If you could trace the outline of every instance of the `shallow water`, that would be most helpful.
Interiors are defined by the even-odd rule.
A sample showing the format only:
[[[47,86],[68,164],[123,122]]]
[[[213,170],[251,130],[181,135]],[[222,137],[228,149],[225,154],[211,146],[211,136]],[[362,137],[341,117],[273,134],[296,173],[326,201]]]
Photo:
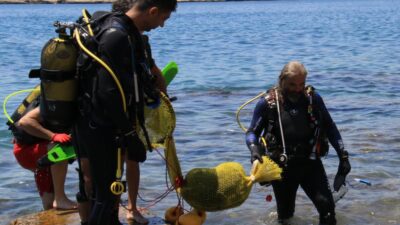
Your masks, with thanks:
[[[400,224],[400,171],[399,167],[400,159],[400,47],[398,43],[400,36],[400,2],[388,0],[377,1],[367,0],[335,1],[275,1],[208,3],[180,3],[177,11],[166,24],[164,28],[150,33],[154,57],[160,68],[172,59],[179,64],[180,72],[169,88],[170,95],[179,97],[174,105],[177,116],[177,127],[175,132],[176,146],[184,174],[194,167],[213,167],[224,161],[236,161],[242,163],[246,170],[250,171],[249,154],[244,142],[244,135],[236,123],[235,112],[242,103],[274,84],[283,65],[291,60],[301,60],[309,70],[308,83],[314,85],[323,97],[340,130],[351,157],[352,171],[349,177],[350,189],[345,198],[339,201],[336,208],[338,224]],[[44,43],[54,35],[52,24],[54,20],[73,20],[79,16],[81,7],[92,11],[110,9],[110,4],[89,5],[0,5],[0,68],[1,80],[0,99],[14,91],[33,87],[38,81],[27,77],[30,68],[39,66],[41,49]],[[4,124],[0,129],[0,170],[0,224],[6,224],[12,219],[25,214],[40,211],[41,205],[31,173],[21,168],[16,162],[12,153],[11,135]],[[262,188],[256,185],[246,203],[237,208],[215,213],[209,213],[206,224],[236,224],[247,225],[276,223],[276,203],[264,201],[266,194],[272,194],[272,188]],[[164,180],[165,166],[156,154],[151,153],[142,168],[141,195],[149,200],[166,190]],[[318,214],[303,192],[299,191],[293,224],[318,224]],[[78,188],[77,175],[74,171],[76,163],[71,166],[66,186],[67,192],[72,199]],[[161,217],[165,209],[177,203],[176,197],[171,195],[150,209]],[[332,181],[338,162],[335,154],[333,149],[324,161],[328,175]],[[254,104],[242,111],[242,122],[247,126]],[[21,99],[17,97],[8,102],[7,109],[11,113]],[[363,178],[372,182],[372,187],[355,182],[353,178]],[[5,115],[0,115],[0,123],[5,124]],[[143,207],[148,203],[140,202]]]

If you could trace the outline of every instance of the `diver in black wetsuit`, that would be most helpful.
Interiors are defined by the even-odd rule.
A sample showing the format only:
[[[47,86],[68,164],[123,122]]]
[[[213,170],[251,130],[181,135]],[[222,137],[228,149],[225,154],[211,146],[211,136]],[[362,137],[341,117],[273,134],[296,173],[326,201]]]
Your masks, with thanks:
[[[279,77],[278,86],[268,91],[266,96],[261,98],[255,109],[251,124],[246,135],[246,143],[251,152],[251,163],[255,160],[263,161],[261,156],[267,154],[283,167],[282,180],[272,182],[277,205],[278,219],[279,223],[285,224],[294,215],[296,194],[299,184],[316,207],[320,216],[320,225],[325,224],[336,225],[335,212],[335,206],[327,177],[320,157],[326,155],[329,147],[327,139],[335,149],[339,158],[339,165],[338,172],[335,178],[334,186],[335,192],[343,185],[346,175],[350,172],[351,168],[348,158],[348,153],[344,149],[342,138],[325,105],[320,95],[314,92],[311,86],[305,87],[305,82],[307,71],[301,63],[294,61],[285,65]],[[265,138],[267,144],[266,149],[260,140],[261,136]]]
[[[84,149],[87,153],[93,186],[94,199],[89,219],[88,224],[97,225],[120,224],[118,217],[118,211],[115,206],[119,198],[110,191],[111,184],[115,181],[117,166],[117,151],[119,147],[127,151],[127,160],[130,165],[135,165],[146,160],[146,148],[144,144],[149,146],[150,142],[144,143],[137,137],[136,127],[140,126],[144,131],[144,115],[143,110],[144,104],[156,104],[159,100],[158,92],[154,85],[154,80],[149,73],[148,65],[144,50],[144,45],[141,34],[144,31],[149,31],[158,27],[163,27],[164,23],[169,17],[172,11],[175,11],[177,4],[176,0],[136,0],[126,13],[116,13],[107,15],[102,23],[100,31],[96,32],[97,48],[97,55],[113,70],[126,98],[124,103],[117,83],[106,68],[94,63],[85,64],[85,57],[81,57],[82,61],[78,61],[83,78],[81,82],[81,98],[80,102],[82,115],[77,125],[78,146]],[[138,170],[133,178],[138,185],[139,179],[139,171]],[[95,67],[95,75],[89,73],[85,75],[85,71],[92,71]],[[148,223],[144,218],[138,221],[134,218],[138,223]],[[133,190],[136,185],[129,185]]]

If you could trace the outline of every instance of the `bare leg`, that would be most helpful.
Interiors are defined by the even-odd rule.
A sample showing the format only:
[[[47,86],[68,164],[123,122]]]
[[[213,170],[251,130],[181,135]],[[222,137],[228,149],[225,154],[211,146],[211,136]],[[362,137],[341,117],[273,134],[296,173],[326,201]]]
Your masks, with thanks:
[[[47,210],[53,208],[54,194],[52,193],[44,192],[41,197],[42,203],[44,210]]]
[[[46,210],[52,209],[53,207],[54,196],[53,185],[50,168],[45,168],[43,169],[31,170],[34,174],[36,185],[42,201],[43,209]]]
[[[51,166],[51,171],[53,180],[54,192],[54,198],[53,207],[57,209],[74,209],[77,207],[76,203],[72,201],[66,196],[64,187],[68,164],[67,160],[63,162],[57,163]]]
[[[136,204],[137,200],[138,190],[139,186],[140,172],[139,164],[136,162],[128,159],[127,161],[126,159],[126,175],[128,186],[128,209],[130,209],[127,214],[126,218],[129,220],[133,220],[138,223],[142,224],[146,224],[150,221],[141,215],[141,214],[137,208]]]

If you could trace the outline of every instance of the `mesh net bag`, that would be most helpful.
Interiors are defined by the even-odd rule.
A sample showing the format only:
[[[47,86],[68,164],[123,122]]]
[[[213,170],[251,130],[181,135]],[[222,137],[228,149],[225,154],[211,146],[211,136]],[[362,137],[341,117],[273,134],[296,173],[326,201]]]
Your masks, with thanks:
[[[221,164],[214,168],[195,168],[189,171],[183,180],[180,164],[177,155],[174,140],[172,134],[176,124],[175,114],[172,106],[167,97],[163,95],[161,98],[161,104],[157,109],[145,108],[145,125],[149,135],[152,144],[165,149],[165,155],[168,173],[172,185],[176,188],[178,193],[193,207],[199,210],[206,211],[218,211],[236,207],[240,205],[247,199],[253,184],[257,182],[267,182],[281,178],[282,169],[274,162],[264,155],[262,164],[257,161],[254,161],[250,176],[246,176],[246,172],[241,164],[234,162],[226,162]],[[144,143],[144,135],[140,129],[139,134]]]
[[[223,163],[214,168],[196,168],[189,171],[185,178],[184,184],[180,190],[182,197],[192,206],[197,209],[207,211],[218,211],[236,207],[242,204],[247,199],[252,187],[253,183],[260,182],[269,182],[269,181],[281,179],[282,169],[274,162],[264,155],[263,159],[263,163],[254,162],[251,175],[247,176],[241,164],[234,162],[229,162]]]
[[[182,179],[182,174],[180,164],[176,152],[174,139],[171,137],[167,137],[167,138],[165,142],[165,155],[167,167],[167,169],[170,181],[172,186],[176,186],[177,184],[178,179]]]
[[[161,101],[160,106],[154,109],[146,106],[144,109],[145,119],[145,126],[149,136],[151,144],[156,148],[164,148],[165,141],[167,137],[171,136],[175,128],[176,120],[175,113],[171,104],[167,96],[161,93]],[[139,131],[138,132],[141,139],[143,143],[146,143],[142,129],[140,129],[140,126],[137,126]]]
[[[208,211],[217,211],[238,206],[246,200],[251,190],[251,186],[249,187],[243,167],[239,163],[231,162],[223,163],[214,168],[196,168],[189,171],[185,178],[185,183],[181,190],[181,194],[186,201],[192,206],[197,209]]]

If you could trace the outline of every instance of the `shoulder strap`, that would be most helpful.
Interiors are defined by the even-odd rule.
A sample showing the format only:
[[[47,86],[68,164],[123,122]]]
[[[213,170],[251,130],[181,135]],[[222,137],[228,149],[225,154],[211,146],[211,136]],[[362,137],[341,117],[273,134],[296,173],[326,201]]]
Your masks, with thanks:
[[[148,133],[144,123],[145,123],[143,104],[142,88],[139,84],[139,74],[136,67],[136,63],[132,63],[131,62],[134,79],[134,86],[135,92],[133,93],[134,99],[135,97],[136,112],[140,127],[142,128],[146,143],[148,147],[149,151],[152,151],[152,147]],[[135,59],[134,41],[132,36],[129,36],[129,40],[131,45],[131,59]]]
[[[276,88],[271,88],[266,91],[267,95],[266,93],[265,99],[267,102],[269,107],[272,108],[276,108],[276,101],[275,94],[274,94],[276,90]]]
[[[308,112],[310,120],[310,125],[313,126],[314,130],[314,137],[312,140],[313,147],[312,152],[311,154],[315,154],[316,157],[319,157],[326,156],[329,150],[329,145],[326,136],[325,130],[323,127],[323,120],[322,116],[321,111],[317,104],[315,104],[315,89],[313,86],[309,85],[305,88],[305,93],[309,103],[308,108]]]
[[[272,89],[267,90],[266,95],[264,98],[267,103],[268,107],[268,113],[267,118],[268,116],[268,121],[266,129],[266,134],[265,134],[267,137],[268,138],[273,136],[272,131],[275,126],[276,122],[276,117],[277,109],[275,96],[273,93],[275,90],[275,88],[270,88]]]
[[[126,32],[126,28],[119,23],[110,18],[114,16],[119,14],[113,13],[108,13],[103,15],[102,15],[95,19],[90,22],[90,23],[92,26],[94,34],[96,40],[101,37],[104,32],[111,28],[114,28],[122,30]]]
[[[309,85],[305,87],[305,93],[308,100],[308,104],[307,111],[309,115],[310,121],[310,123],[316,125],[314,126],[319,127],[319,120],[321,119],[319,114],[319,110],[315,106],[314,99],[315,101],[315,89],[313,86]]]

